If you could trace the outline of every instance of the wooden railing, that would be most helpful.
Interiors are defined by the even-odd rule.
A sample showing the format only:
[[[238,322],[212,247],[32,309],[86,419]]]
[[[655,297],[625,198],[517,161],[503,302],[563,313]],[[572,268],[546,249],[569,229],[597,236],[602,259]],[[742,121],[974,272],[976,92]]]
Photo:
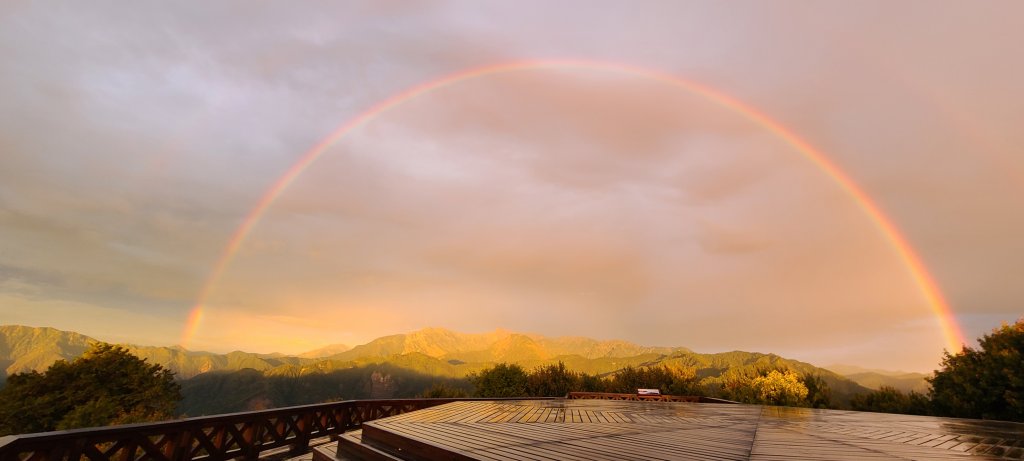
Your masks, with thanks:
[[[169,421],[8,436],[0,438],[0,461],[219,461],[237,458],[256,459],[268,451],[288,446],[293,454],[307,452],[311,440],[335,435],[358,428],[365,422],[460,400],[520,400],[516,399],[460,399],[445,399],[354,400],[184,419]],[[639,396],[635,394],[572,392],[566,398],[576,399],[645,400],[736,403],[725,400],[686,396]]]
[[[479,400],[475,399],[405,399],[401,400],[355,400],[159,422],[9,436],[0,438],[0,461],[142,461],[218,461],[236,458],[256,459],[268,450],[290,447],[294,454],[306,452],[312,439],[335,435],[358,428],[364,422],[430,407],[458,400]]]

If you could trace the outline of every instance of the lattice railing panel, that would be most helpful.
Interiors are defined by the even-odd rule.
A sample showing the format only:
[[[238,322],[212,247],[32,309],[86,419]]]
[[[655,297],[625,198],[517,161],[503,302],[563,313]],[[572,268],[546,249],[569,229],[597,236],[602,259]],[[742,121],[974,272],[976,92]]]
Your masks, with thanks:
[[[464,399],[410,399],[406,400],[379,400],[347,401],[152,423],[0,437],[0,461],[216,461],[236,458],[257,459],[262,451],[289,446],[296,452],[306,451],[310,440],[359,428],[363,422]]]

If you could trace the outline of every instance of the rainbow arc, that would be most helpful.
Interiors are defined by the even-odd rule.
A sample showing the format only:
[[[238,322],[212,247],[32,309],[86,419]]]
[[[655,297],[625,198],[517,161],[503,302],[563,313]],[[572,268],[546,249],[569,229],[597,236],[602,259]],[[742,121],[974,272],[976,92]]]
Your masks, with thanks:
[[[626,64],[596,61],[560,59],[556,60],[534,60],[509,62],[469,69],[420,84],[380,101],[358,115],[345,122],[300,157],[261,197],[232,235],[202,287],[196,303],[190,312],[182,336],[182,345],[186,347],[202,323],[205,304],[213,288],[229,266],[243,243],[273,203],[295,180],[334,144],[357,128],[398,107],[427,93],[474,79],[506,73],[552,69],[575,69],[622,73],[657,81],[700,96],[747,119],[769,131],[788,144],[828,176],[852,198],[885,237],[903,261],[940,324],[947,347],[951,352],[959,352],[965,343],[964,336],[953,312],[936,283],[919,256],[895,224],[868,194],[822,152],[774,119],[753,107],[712,88],[659,71]]]

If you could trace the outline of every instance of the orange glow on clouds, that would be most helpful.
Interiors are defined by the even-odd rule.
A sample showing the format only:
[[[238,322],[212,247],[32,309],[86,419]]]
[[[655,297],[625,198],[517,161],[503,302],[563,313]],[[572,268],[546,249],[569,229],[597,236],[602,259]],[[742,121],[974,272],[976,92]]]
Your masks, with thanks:
[[[658,71],[624,64],[577,60],[537,60],[505,63],[466,70],[415,86],[382,101],[341,125],[306,153],[265,192],[230,238],[207,278],[182,332],[182,345],[187,346],[200,328],[207,299],[251,232],[278,197],[331,146],[355,129],[405,103],[430,92],[473,79],[505,73],[555,69],[578,69],[590,71],[619,73],[647,78],[700,96],[764,128],[794,148],[841,187],[858,205],[886,238],[906,266],[941,326],[947,349],[957,352],[965,342],[962,332],[951,309],[934,280],[920,258],[896,226],[866,192],[821,152],[805,141],[791,130],[754,108],[714,89]]]

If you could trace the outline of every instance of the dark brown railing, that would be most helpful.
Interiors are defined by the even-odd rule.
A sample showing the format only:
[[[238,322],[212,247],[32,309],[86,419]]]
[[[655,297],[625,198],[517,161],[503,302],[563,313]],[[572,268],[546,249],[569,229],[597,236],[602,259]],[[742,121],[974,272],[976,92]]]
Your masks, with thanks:
[[[404,399],[400,400],[354,400],[194,418],[160,422],[8,436],[0,438],[0,461],[135,461],[139,460],[166,461],[218,461],[236,458],[255,459],[268,450],[290,447],[292,453],[298,454],[308,451],[310,440],[335,435],[358,428],[364,422],[460,400],[495,400],[491,399]]]

